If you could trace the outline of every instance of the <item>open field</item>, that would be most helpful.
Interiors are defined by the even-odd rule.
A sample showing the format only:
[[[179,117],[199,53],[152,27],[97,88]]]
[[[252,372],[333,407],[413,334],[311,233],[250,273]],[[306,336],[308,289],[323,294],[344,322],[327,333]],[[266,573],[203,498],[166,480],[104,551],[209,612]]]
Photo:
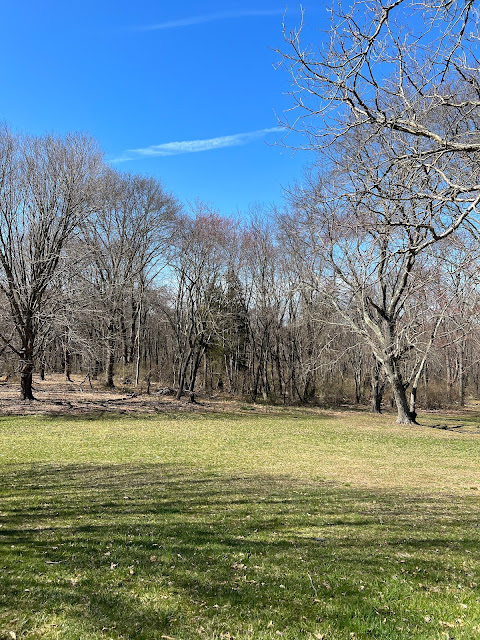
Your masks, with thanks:
[[[394,426],[392,416],[373,417],[365,413],[262,409],[243,407],[240,413],[161,413],[157,415],[9,416],[0,417],[0,639],[211,639],[272,638],[303,639],[480,639],[480,415],[472,413],[454,416],[430,415],[422,421],[442,428]]]

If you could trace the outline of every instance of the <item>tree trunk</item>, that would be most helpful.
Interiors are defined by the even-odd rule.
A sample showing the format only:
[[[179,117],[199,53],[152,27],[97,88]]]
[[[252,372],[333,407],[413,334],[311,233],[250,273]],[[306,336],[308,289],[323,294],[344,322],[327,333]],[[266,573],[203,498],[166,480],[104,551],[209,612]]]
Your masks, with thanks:
[[[373,361],[371,375],[371,412],[379,414],[381,413],[381,406],[383,398],[383,394],[385,386],[385,382],[381,383],[380,380],[381,366],[379,362],[374,357]]]
[[[452,391],[458,372],[459,371],[455,372],[452,365],[452,362],[448,348],[446,351],[446,373],[447,391],[448,403],[450,404],[452,401]]]
[[[398,364],[395,360],[384,362],[384,368],[392,388],[393,396],[397,410],[397,424],[417,424],[416,419],[416,413],[410,411],[406,390]]]
[[[129,358],[130,362],[133,362],[135,350],[136,339],[137,333],[137,329],[138,307],[132,293],[131,303],[132,315],[131,315],[130,338],[130,349]]]
[[[410,411],[409,403],[407,399],[406,390],[402,380],[400,376],[395,375],[392,381],[391,381],[394,398],[397,409],[397,418],[396,422],[399,424],[416,424],[416,413]]]
[[[70,351],[66,342],[65,341],[64,348],[64,370],[65,380],[69,382],[72,382],[71,377],[71,356]]]
[[[33,367],[32,350],[26,349],[22,358],[21,363],[21,396],[22,400],[35,400],[33,393],[32,387],[33,383]]]
[[[111,319],[109,323],[108,330],[107,354],[106,371],[106,385],[111,388],[114,388],[114,375],[115,353],[115,347],[114,324],[113,319]]]
[[[362,387],[362,377],[361,379],[362,374],[361,370],[355,368],[354,372],[355,398],[355,404],[359,405],[361,401]]]
[[[416,418],[416,407],[417,391],[418,387],[415,385],[411,387],[410,396],[410,401],[409,410],[411,415],[415,416],[415,420]]]
[[[459,358],[458,356],[459,364],[458,368],[459,372],[458,376],[459,394],[459,405],[464,408],[465,404],[465,366],[464,362],[465,350],[465,343],[466,342],[462,341],[459,346]]]
[[[146,378],[146,384],[147,382],[146,390],[146,394],[149,395],[150,395],[151,389],[151,371],[149,371]]]
[[[137,350],[136,363],[135,382],[135,386],[138,387],[139,385],[140,376],[141,360],[141,354],[140,335],[137,335]]]
[[[190,373],[189,388],[188,387],[189,395],[189,403],[195,403],[195,391],[194,393],[196,379],[201,360],[206,350],[202,347],[203,348],[198,349],[192,362]]]
[[[314,399],[316,391],[316,386],[313,379],[312,373],[309,369],[306,374],[303,389],[301,400],[304,404],[310,402]]]
[[[192,356],[192,351],[190,350],[188,354],[184,359],[182,355],[182,360],[180,365],[178,379],[178,389],[176,395],[176,399],[179,400],[183,395],[185,387],[188,367]]]
[[[127,329],[126,325],[125,316],[122,309],[120,316],[120,329],[122,344],[123,357],[123,361],[125,368],[129,363],[129,347],[127,339]]]
[[[135,386],[138,387],[139,383],[140,376],[141,360],[141,346],[142,348],[141,339],[141,310],[138,315],[138,321],[136,337],[135,339],[137,348],[136,361]]]

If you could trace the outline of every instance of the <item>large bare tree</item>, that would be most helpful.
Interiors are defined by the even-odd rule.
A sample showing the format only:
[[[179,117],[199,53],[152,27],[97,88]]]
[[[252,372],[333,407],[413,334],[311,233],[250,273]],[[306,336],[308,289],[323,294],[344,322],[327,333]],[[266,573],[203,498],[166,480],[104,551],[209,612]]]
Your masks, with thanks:
[[[33,400],[32,375],[40,335],[48,326],[47,300],[55,293],[54,280],[61,262],[64,245],[78,224],[90,211],[101,156],[95,143],[86,135],[27,137],[14,134],[4,125],[0,132],[0,288],[8,301],[11,322],[10,329],[2,328],[0,338],[21,360],[21,391],[23,399]]]
[[[405,166],[410,174],[414,171],[437,174],[423,195],[438,203],[455,201],[459,205],[453,217],[432,220],[418,244],[417,251],[451,234],[475,212],[480,201],[480,186],[477,168],[480,158],[480,93],[478,47],[479,34],[478,15],[473,1],[425,0],[419,3],[412,0],[374,0],[370,2],[335,3],[331,13],[330,29],[318,47],[304,42],[302,25],[291,32],[283,30],[288,46],[282,57],[293,81],[294,117],[285,125],[307,137],[304,148],[323,151],[339,140],[351,140],[353,131],[360,130],[360,139],[379,137],[389,132],[393,153],[387,158],[382,171],[387,172],[392,164]]]
[[[400,141],[388,131],[381,135],[360,137],[361,129],[355,129],[340,143],[336,143],[329,170],[311,174],[291,195],[292,214],[283,220],[292,235],[299,235],[298,249],[307,263],[316,264],[312,257],[319,253],[324,259],[324,270],[318,276],[318,286],[327,294],[341,317],[368,345],[385,370],[392,388],[398,411],[397,422],[406,423],[416,420],[415,398],[418,381],[448,301],[438,276],[440,239],[432,243],[432,228],[447,242],[450,221],[462,215],[463,205],[455,200],[432,199],[429,193],[434,191],[440,180],[437,173],[395,163],[394,159],[401,150]],[[434,307],[426,295],[422,294],[428,286],[440,288],[435,298],[438,303]],[[405,390],[412,383],[412,403],[410,407]],[[407,373],[406,362],[412,365]]]
[[[374,0],[370,2],[334,3],[329,30],[318,47],[304,43],[303,27],[284,33],[288,46],[283,55],[293,82],[294,118],[286,125],[307,137],[304,147],[321,153],[322,162],[328,169],[320,182],[297,192],[297,200],[318,219],[316,246],[323,244],[338,285],[337,298],[355,304],[362,331],[388,374],[396,398],[400,423],[415,420],[415,411],[410,409],[404,392],[405,383],[398,365],[413,339],[404,340],[406,330],[399,327],[416,284],[414,273],[427,269],[437,245],[466,224],[475,224],[480,197],[479,153],[480,87],[478,80],[479,62],[477,57],[478,23],[473,0],[462,2],[391,0]]]

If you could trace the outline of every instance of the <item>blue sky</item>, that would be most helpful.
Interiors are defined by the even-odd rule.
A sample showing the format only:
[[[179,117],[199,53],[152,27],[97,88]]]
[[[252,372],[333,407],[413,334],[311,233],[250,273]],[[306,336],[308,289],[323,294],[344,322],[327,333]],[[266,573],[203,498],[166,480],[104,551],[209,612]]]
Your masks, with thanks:
[[[184,201],[197,199],[214,204],[224,215],[247,211],[250,204],[282,203],[282,187],[292,183],[312,159],[307,152],[294,152],[274,145],[284,137],[276,119],[293,103],[286,95],[290,87],[287,72],[274,68],[280,57],[272,50],[282,46],[282,18],[286,7],[284,1],[266,0],[259,2],[171,2],[147,0],[72,0],[24,0],[16,2],[0,2],[0,87],[0,117],[14,129],[30,133],[86,131],[98,139],[109,161],[121,170],[152,175],[161,179],[167,189]],[[303,3],[309,24],[324,28],[326,11],[314,0]],[[296,25],[301,15],[298,2],[287,6],[287,24]]]

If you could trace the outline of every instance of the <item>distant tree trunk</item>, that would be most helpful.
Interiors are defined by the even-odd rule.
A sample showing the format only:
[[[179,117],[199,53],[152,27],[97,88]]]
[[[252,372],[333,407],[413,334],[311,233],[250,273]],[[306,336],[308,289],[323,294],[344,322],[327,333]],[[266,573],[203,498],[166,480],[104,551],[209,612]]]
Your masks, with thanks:
[[[129,347],[127,339],[127,330],[124,312],[123,313],[123,309],[120,314],[120,328],[122,343],[123,357],[123,361],[125,367],[129,364]]]
[[[186,357],[182,357],[182,361],[180,365],[178,379],[178,389],[176,395],[176,399],[180,400],[183,395],[186,383],[187,373],[188,368],[192,354],[191,349]]]
[[[416,386],[412,386],[410,393],[410,403],[409,408],[410,414],[416,416],[416,407],[417,395],[418,387]]]
[[[351,351],[350,360],[353,375],[355,391],[355,403],[360,404],[362,397],[362,392],[364,373],[364,355],[361,348],[357,347]]]
[[[374,356],[373,361],[371,375],[371,412],[379,414],[381,413],[381,407],[385,385],[385,381],[381,382],[380,379],[381,369],[381,365]]]
[[[355,369],[354,372],[355,398],[355,404],[360,404],[362,397],[362,373],[361,369]]]
[[[188,390],[189,394],[189,403],[195,403],[195,384],[201,360],[206,350],[202,347],[203,348],[198,349],[193,360],[190,372],[190,377]]]
[[[137,325],[137,321],[139,314],[139,312],[137,304],[133,294],[132,293],[131,302],[131,315],[130,336],[130,340],[129,361],[133,362],[138,333]]]
[[[141,358],[141,309],[138,315],[138,321],[136,334],[135,338],[136,348],[137,346],[136,361],[135,386],[138,387],[140,378]],[[132,306],[134,302],[132,299]],[[133,323],[132,328],[133,330]]]
[[[40,363],[40,378],[43,382],[45,379],[45,371],[46,367],[45,356],[45,352],[43,351],[41,356]]]
[[[111,318],[108,326],[107,347],[106,377],[106,385],[111,388],[114,388],[114,375],[115,353],[115,346],[114,323],[113,318]]]
[[[146,394],[149,395],[150,395],[151,391],[151,375],[152,377],[151,371],[149,371],[146,378],[146,384],[147,382],[146,390]]]
[[[302,396],[301,398],[302,402],[309,402],[313,400],[315,396],[316,390],[316,386],[313,377],[312,373],[310,370],[306,373]]]
[[[464,408],[465,405],[465,365],[464,361],[465,355],[465,342],[466,341],[462,340],[459,346],[458,369],[459,399],[459,405]]]
[[[210,381],[209,378],[209,359],[206,352],[203,363],[203,371],[204,385],[203,385],[205,392],[213,389],[213,375],[210,376]]]
[[[445,359],[446,371],[447,392],[448,402],[451,403],[452,401],[452,390],[458,376],[458,362],[456,363],[457,365],[456,369],[453,368],[451,355],[449,350],[447,348],[446,353],[446,361]]]
[[[140,378],[141,358],[141,354],[140,335],[138,335],[137,338],[137,350],[136,363],[135,382],[135,386],[138,387],[139,385]]]
[[[64,347],[64,370],[65,380],[69,382],[72,382],[71,377],[71,354],[66,341],[65,340]]]

